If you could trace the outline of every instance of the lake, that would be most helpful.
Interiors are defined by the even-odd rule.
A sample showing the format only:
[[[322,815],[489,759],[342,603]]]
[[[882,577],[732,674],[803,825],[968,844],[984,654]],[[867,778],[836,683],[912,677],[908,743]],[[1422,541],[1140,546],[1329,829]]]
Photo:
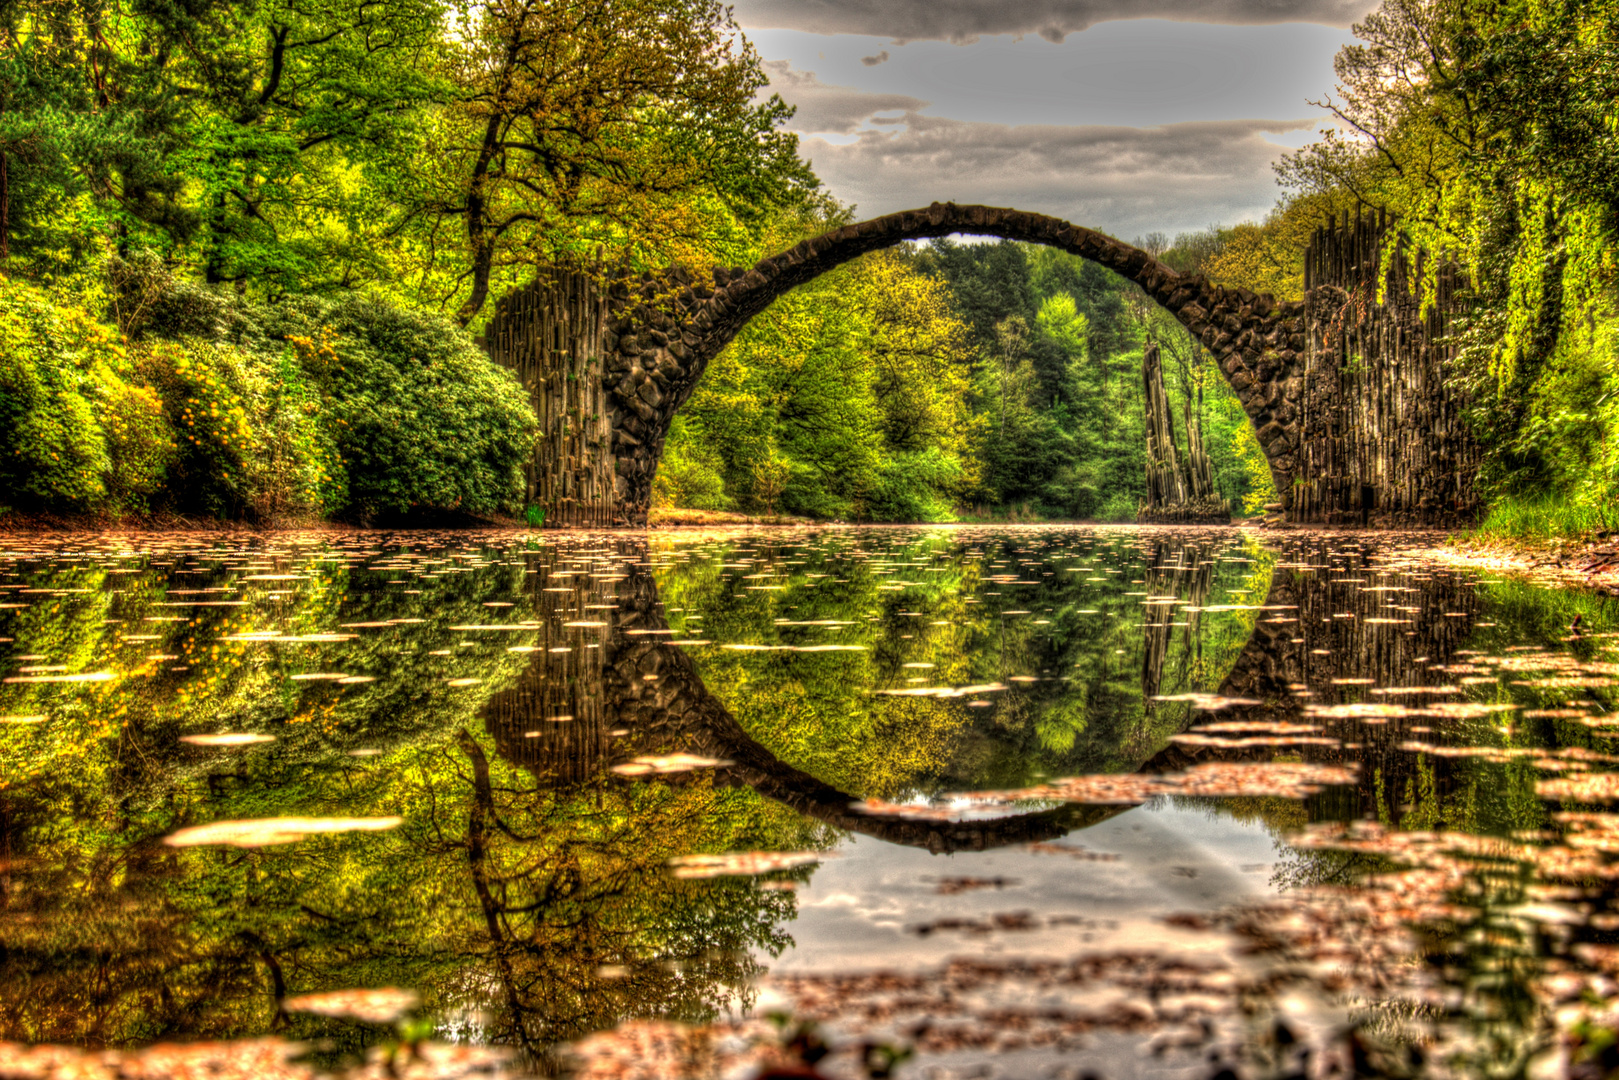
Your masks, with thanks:
[[[1421,553],[1423,538],[1386,534],[1015,526],[585,533],[167,534],[0,538],[0,1041],[97,1049],[227,1040],[293,1069],[339,1070],[448,1043],[434,1074],[745,1075],[766,1059],[835,1076],[977,1077],[1604,1074],[1619,1064],[1612,1004],[1618,989],[1619,608],[1613,600]]]

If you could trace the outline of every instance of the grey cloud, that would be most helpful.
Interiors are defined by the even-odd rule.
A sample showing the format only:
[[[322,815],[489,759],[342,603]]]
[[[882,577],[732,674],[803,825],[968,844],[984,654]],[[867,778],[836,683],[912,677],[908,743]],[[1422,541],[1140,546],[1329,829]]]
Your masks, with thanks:
[[[1098,22],[1155,18],[1192,22],[1255,25],[1305,21],[1346,28],[1376,6],[1376,0],[1017,0],[881,0],[737,0],[734,6],[738,22],[745,28],[790,29],[822,34],[853,34],[891,37],[898,43],[914,40],[944,40],[967,44],[981,35],[1036,34],[1055,43]]]
[[[878,65],[885,62],[891,57],[887,50],[883,50],[873,56],[862,57],[861,61],[863,65],[870,67]]]
[[[820,82],[814,72],[794,70],[789,61],[767,61],[763,64],[770,76],[768,92],[779,94],[785,102],[796,107],[797,111],[787,127],[802,133],[853,134],[877,112],[897,112],[914,113],[929,106],[929,102],[908,95],[870,92]]]
[[[1311,122],[1246,120],[1177,124],[1151,128],[1084,126],[1010,126],[924,117],[913,112],[904,117],[904,130],[861,131],[847,146],[809,138],[801,149],[834,196],[857,205],[862,218],[942,201],[986,203],[1046,213],[1125,238],[1158,230],[1169,233],[1260,217],[1278,196],[1270,164],[1284,151],[1262,136],[1307,127]]]

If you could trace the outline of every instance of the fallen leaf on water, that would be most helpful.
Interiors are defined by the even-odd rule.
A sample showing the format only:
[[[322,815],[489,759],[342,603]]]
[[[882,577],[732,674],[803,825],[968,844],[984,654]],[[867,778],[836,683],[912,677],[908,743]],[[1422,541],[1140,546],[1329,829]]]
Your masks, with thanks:
[[[925,687],[898,689],[886,689],[874,691],[877,695],[931,697],[948,699],[997,691],[1003,691],[1009,688],[1003,684],[997,683],[983,684],[960,687]]]
[[[1196,766],[1184,772],[1158,775],[1130,774],[1107,774],[1066,778],[1024,789],[962,793],[950,797],[979,804],[1006,805],[1023,801],[1057,801],[1104,805],[1141,803],[1160,795],[1207,796],[1276,796],[1297,799],[1315,793],[1326,785],[1354,783],[1357,774],[1354,768],[1294,762],[1229,763],[1219,762]],[[871,812],[865,805],[856,807]]]
[[[650,773],[664,774],[681,772],[699,768],[723,767],[729,765],[730,761],[702,757],[694,755],[680,753],[661,757],[653,756],[632,758],[630,762],[613,766],[612,771],[621,775],[632,776],[644,775]]]
[[[182,829],[164,838],[165,844],[178,847],[213,845],[240,847],[254,847],[298,842],[311,835],[361,831],[382,831],[396,828],[403,820],[399,817],[355,818],[319,818],[288,817],[284,818],[228,820]]]
[[[1282,735],[1318,733],[1323,729],[1320,725],[1283,722],[1247,721],[1222,721],[1192,726],[1187,730],[1197,732],[1239,732],[1266,733]]]
[[[750,876],[817,863],[830,856],[817,852],[786,852],[753,851],[718,854],[696,854],[676,857],[669,860],[676,878],[709,878],[723,876]]]
[[[1260,735],[1232,738],[1211,735],[1186,733],[1172,736],[1170,741],[1187,745],[1207,746],[1213,748],[1242,748],[1268,746],[1315,745],[1335,747],[1341,745],[1340,740],[1325,736],[1299,735]]]
[[[1170,702],[1191,702],[1195,710],[1211,711],[1240,706],[1256,706],[1264,704],[1260,701],[1251,699],[1223,697],[1215,694],[1195,693],[1185,693],[1174,695],[1156,695],[1151,700]]]
[[[275,736],[246,733],[220,733],[218,734],[207,734],[185,735],[179,737],[180,742],[201,746],[218,747],[240,746],[275,741]]]
[[[964,876],[960,877],[947,877],[936,879],[937,883],[934,892],[941,895],[956,895],[966,892],[981,889],[1001,889],[1019,884],[1019,879],[996,876],[992,878]]]
[[[1600,773],[1558,778],[1539,781],[1536,785],[1536,796],[1548,799],[1562,799],[1581,802],[1608,802],[1619,800],[1619,773]]]
[[[370,989],[356,989],[316,993],[287,998],[282,1004],[286,1011],[311,1013],[322,1016],[355,1019],[373,1023],[392,1023],[419,1004],[419,996],[416,992],[392,987]]]

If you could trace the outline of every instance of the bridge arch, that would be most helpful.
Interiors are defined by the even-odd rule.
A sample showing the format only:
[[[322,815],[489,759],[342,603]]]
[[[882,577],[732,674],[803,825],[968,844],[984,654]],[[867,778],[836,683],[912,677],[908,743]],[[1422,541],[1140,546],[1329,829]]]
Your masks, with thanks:
[[[833,229],[746,268],[715,269],[710,283],[682,271],[615,287],[594,304],[574,296],[584,275],[565,275],[569,284],[542,280],[500,301],[484,341],[494,357],[519,371],[554,380],[559,409],[541,408],[542,448],[530,479],[530,502],[595,500],[602,512],[581,517],[563,514],[560,524],[643,526],[650,508],[653,481],[670,424],[695,389],[711,359],[778,296],[864,254],[908,241],[960,234],[991,236],[1052,246],[1098,263],[1137,284],[1208,348],[1254,425],[1279,492],[1288,492],[1298,465],[1306,342],[1305,305],[1212,284],[1200,275],[1181,275],[1138,248],[1057,218],[1008,208],[938,203]]]

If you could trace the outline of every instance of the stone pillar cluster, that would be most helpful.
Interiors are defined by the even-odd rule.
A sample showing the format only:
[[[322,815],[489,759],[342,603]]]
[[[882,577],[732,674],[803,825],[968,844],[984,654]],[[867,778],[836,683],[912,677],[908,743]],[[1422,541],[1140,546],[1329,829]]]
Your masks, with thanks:
[[[510,369],[527,391],[541,430],[534,454],[525,469],[527,506],[543,511],[547,525],[585,527],[619,524],[614,464],[609,443],[611,422],[606,414],[602,370],[602,340],[607,309],[593,273],[548,267],[532,283],[501,298],[484,334],[483,347],[495,361]]]
[[[1305,254],[1309,341],[1306,366],[1304,452],[1297,463],[1290,520],[1313,523],[1391,527],[1472,525],[1480,512],[1475,482],[1482,452],[1464,416],[1466,400],[1444,377],[1453,350],[1444,342],[1459,306],[1457,270],[1448,263],[1430,267],[1424,254],[1396,250],[1385,262],[1388,221],[1368,216],[1340,221],[1318,231]],[[1429,278],[1426,304],[1417,283]]]

